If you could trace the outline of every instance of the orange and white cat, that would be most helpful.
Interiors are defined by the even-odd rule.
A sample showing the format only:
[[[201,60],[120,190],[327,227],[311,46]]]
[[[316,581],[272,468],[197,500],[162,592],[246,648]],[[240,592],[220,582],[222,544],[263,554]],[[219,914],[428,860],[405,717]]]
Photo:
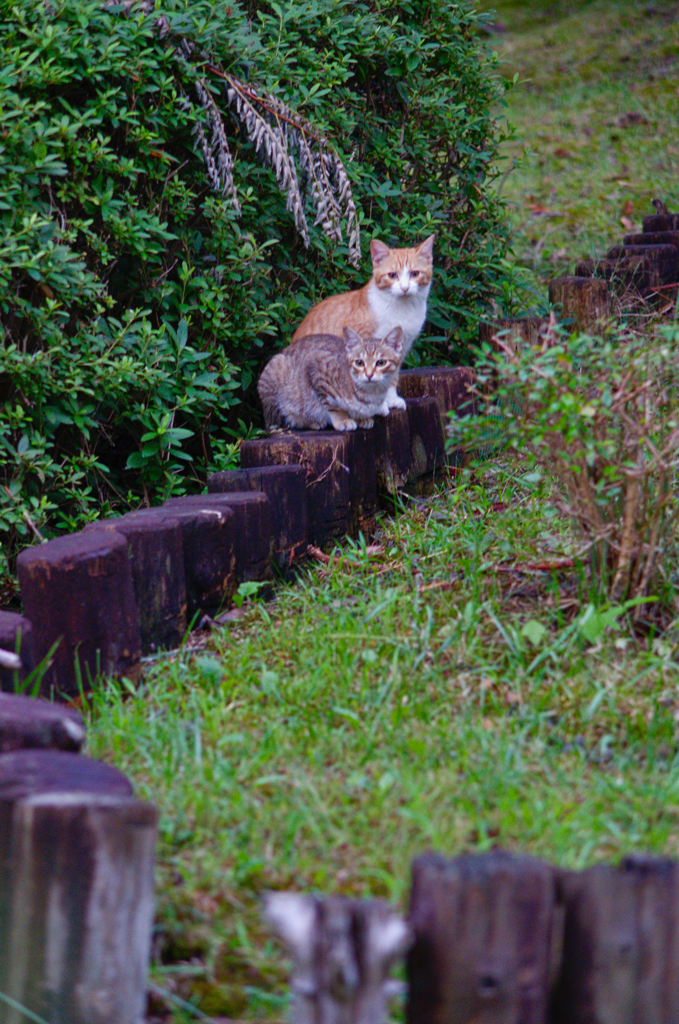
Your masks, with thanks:
[[[328,297],[313,307],[293,334],[292,343],[308,335],[329,335],[342,336],[344,327],[349,327],[363,337],[384,337],[396,327],[401,327],[403,334],[403,359],[407,355],[423,327],[426,316],[427,298],[432,284],[434,234],[417,246],[402,248],[391,248],[376,238],[370,244],[373,271],[372,277],[362,288]],[[396,386],[392,384],[386,399],[389,408],[405,408],[405,402],[397,395]]]

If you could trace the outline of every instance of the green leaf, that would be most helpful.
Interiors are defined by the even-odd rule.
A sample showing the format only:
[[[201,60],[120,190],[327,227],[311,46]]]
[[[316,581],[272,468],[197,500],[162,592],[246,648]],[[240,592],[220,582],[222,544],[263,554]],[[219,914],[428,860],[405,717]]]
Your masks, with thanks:
[[[188,322],[183,318],[178,325],[177,334],[177,346],[179,351],[183,350],[187,343],[188,337]]]
[[[549,631],[544,625],[535,619],[531,619],[524,624],[520,630],[520,634],[527,639],[532,646],[539,647],[543,640]]]

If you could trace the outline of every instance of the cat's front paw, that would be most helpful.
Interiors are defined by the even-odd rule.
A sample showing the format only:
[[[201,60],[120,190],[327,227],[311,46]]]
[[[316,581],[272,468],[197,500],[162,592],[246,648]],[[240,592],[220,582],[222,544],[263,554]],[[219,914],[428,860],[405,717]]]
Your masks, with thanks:
[[[333,429],[340,431],[352,431],[357,429],[357,422],[346,414],[344,411],[330,411],[329,415]]]
[[[359,427],[368,429],[374,427],[374,420],[371,416],[367,418],[364,418],[357,421]]]
[[[388,409],[394,408],[401,409],[405,409],[406,405],[405,401],[397,393],[395,386],[390,386],[385,396],[385,403]]]

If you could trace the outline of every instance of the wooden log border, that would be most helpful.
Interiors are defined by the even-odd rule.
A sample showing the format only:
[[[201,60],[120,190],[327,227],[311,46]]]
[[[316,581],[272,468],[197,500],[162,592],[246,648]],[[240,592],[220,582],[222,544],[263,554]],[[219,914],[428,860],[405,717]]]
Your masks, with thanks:
[[[83,531],[20,553],[18,571],[24,615],[0,610],[0,691],[21,687],[41,659],[49,666],[41,684],[49,696],[74,696],[87,690],[99,674],[139,679],[142,654],[179,644],[192,616],[230,601],[239,583],[270,581],[272,569],[289,576],[305,557],[308,541],[329,545],[374,530],[376,511],[402,489],[425,495],[461,458],[445,448],[446,416],[473,411],[474,369],[450,367],[405,371],[401,380],[407,408],[379,421],[373,431],[287,433],[244,445],[243,469],[211,475],[207,493],[90,525]],[[449,859],[429,853],[413,861],[409,912],[403,921],[382,902],[276,893],[267,914],[295,957],[294,987],[299,1024],[385,1024],[389,966],[406,948],[406,1024],[510,1024],[668,1024],[679,1019],[679,862],[633,855],[617,866],[597,865],[581,872],[565,871],[526,856],[497,851]],[[61,705],[0,692],[0,993],[16,1000],[0,1004],[0,1020],[11,1024],[24,1018],[19,1003],[62,1024],[89,1024],[94,1011],[101,1024],[136,1024],[143,1012],[150,952],[156,809],[135,799],[129,780],[114,768],[83,757],[84,724],[78,713]],[[629,236],[606,256],[650,287],[666,287],[678,277],[679,215],[645,218],[641,235]],[[569,302],[582,330],[610,314],[610,296],[594,265],[580,264],[574,278],[554,279],[549,301]],[[66,919],[54,920],[55,894],[78,890]],[[516,321],[488,324],[487,331],[516,327]]]
[[[48,1019],[56,1024],[138,1024],[145,1016],[153,918],[153,884],[157,813],[153,806],[136,798],[130,780],[116,768],[80,754],[86,731],[80,714],[62,704],[2,693],[0,700],[0,1017],[1,1024],[23,1024],[27,1020]]]
[[[627,305],[646,305],[651,301],[657,301],[667,305],[667,299],[675,300],[679,283],[679,214],[663,214],[643,217],[642,231],[623,235],[622,244],[610,248],[602,258],[582,259],[575,265],[574,276],[555,278],[549,283],[549,300],[551,305],[561,306],[563,317],[572,318],[579,330],[594,334],[602,334],[613,316],[613,311],[622,301]]]
[[[394,510],[397,494],[426,495],[460,462],[459,453],[445,451],[447,416],[472,411],[475,374],[470,366],[405,370],[401,380],[407,408],[376,419],[373,429],[342,433],[331,431],[285,431],[242,444],[242,469],[211,474],[207,482],[207,494],[169,500],[164,505],[89,524],[83,531],[22,551],[17,562],[23,614],[0,612],[0,649],[20,657],[21,669],[0,665],[0,690],[12,691],[31,681],[30,672],[43,663],[40,696],[71,698],[92,688],[98,676],[140,678],[142,657],[178,647],[189,628],[231,606],[239,585],[254,582],[266,587],[277,573],[290,579],[305,558],[308,545],[328,549],[348,538],[371,537],[379,508]]]
[[[293,1020],[298,1024],[386,1024],[390,996],[405,994],[405,1024],[672,1024],[679,1019],[679,862],[665,857],[627,856],[618,865],[596,864],[581,871],[560,869],[541,859],[500,849],[450,858],[430,851],[412,861],[409,901],[405,915],[382,900],[279,892],[265,895],[263,913],[292,956]],[[152,925],[153,864],[157,819],[156,808],[135,798],[130,781],[115,768],[78,753],[85,734],[81,717],[73,710],[38,699],[0,694],[0,971],[0,993],[31,1012],[65,1024],[139,1024],[145,1003]],[[22,1012],[0,1003],[2,1024],[23,1024]],[[389,977],[393,967],[405,957],[405,986]]]
[[[565,871],[531,856],[500,850],[448,858],[430,851],[414,859],[408,911],[403,918],[378,901],[280,892],[269,894],[263,913],[293,957],[294,1021],[307,1024],[386,1024],[390,966],[405,953],[405,1024],[672,1024],[679,1019],[679,863],[662,857],[627,856],[620,865],[598,864],[582,871]],[[338,985],[338,965],[342,965],[342,985]]]

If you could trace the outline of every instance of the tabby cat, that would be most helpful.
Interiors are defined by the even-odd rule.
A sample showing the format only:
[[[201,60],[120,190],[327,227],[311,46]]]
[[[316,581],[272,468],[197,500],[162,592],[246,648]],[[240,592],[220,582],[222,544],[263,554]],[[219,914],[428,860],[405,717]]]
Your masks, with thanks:
[[[266,427],[288,427],[294,429],[322,429],[328,426],[340,431],[355,430],[357,426],[372,427],[376,415],[387,416],[390,407],[386,400],[388,392],[395,382],[403,355],[403,330],[399,326],[392,329],[382,340],[372,337],[364,339],[354,330],[345,326],[342,337],[326,334],[308,335],[276,355],[268,362],[258,381],[258,390],[263,407]]]
[[[360,289],[331,296],[323,300],[311,309],[292,336],[293,344],[308,335],[341,335],[344,327],[348,326],[364,337],[385,337],[396,325],[403,329],[403,360],[407,355],[425,322],[427,301],[432,282],[434,234],[417,246],[404,248],[390,248],[378,239],[372,240],[370,247],[373,270],[372,278]],[[405,403],[396,393],[397,376],[387,396],[388,407],[405,408]]]

